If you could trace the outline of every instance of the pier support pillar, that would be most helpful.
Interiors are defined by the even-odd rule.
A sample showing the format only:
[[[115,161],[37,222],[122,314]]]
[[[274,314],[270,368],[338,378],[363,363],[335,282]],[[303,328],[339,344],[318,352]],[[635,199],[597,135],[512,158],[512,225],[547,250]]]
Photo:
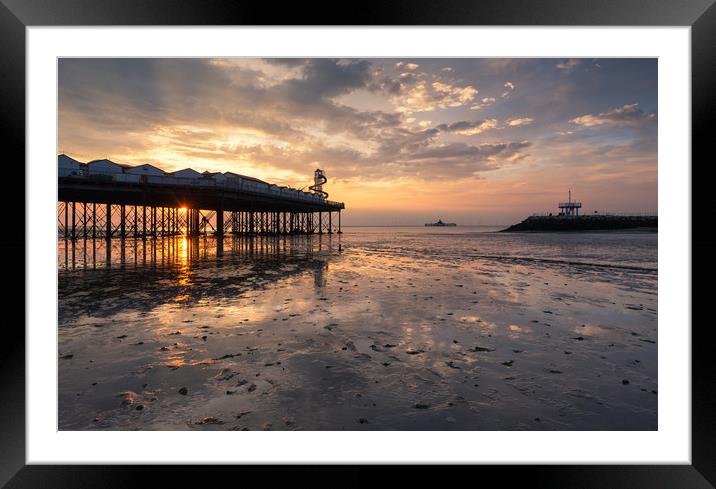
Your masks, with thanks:
[[[123,204],[121,205],[120,206],[120,238],[125,238],[126,234],[125,233],[125,205]]]
[[[333,234],[332,223],[332,212],[329,212],[329,221],[328,230],[328,234]]]
[[[69,207],[68,202],[65,202],[64,205],[64,235],[65,239],[67,239],[69,235],[68,218],[69,211]]]
[[[87,212],[87,206],[86,201],[82,203],[83,209],[82,223],[83,225],[82,235],[85,240],[88,236],[87,223],[88,225]]]
[[[216,216],[217,216],[216,220],[217,224],[216,229],[216,235],[219,236],[223,236],[224,234],[224,213],[223,208],[221,208],[216,211]]]
[[[71,225],[72,223],[71,232],[71,238],[73,241],[76,237],[76,207],[76,203],[72,201],[72,216]]]
[[[111,204],[107,204],[106,207],[106,219],[105,236],[108,241],[111,239],[112,233],[112,218],[111,220],[112,214],[112,209]]]
[[[338,214],[338,234],[342,234],[341,225],[341,212],[339,209]]]

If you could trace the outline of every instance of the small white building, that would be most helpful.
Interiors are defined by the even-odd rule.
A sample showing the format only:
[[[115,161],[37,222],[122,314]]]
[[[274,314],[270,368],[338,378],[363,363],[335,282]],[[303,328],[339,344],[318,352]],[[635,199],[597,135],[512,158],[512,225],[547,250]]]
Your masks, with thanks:
[[[79,175],[83,172],[81,170],[82,164],[78,161],[64,154],[60,154],[62,155],[58,155],[58,177],[75,176]]]
[[[241,188],[248,191],[264,193],[268,192],[269,187],[268,183],[256,178],[230,172],[225,172],[224,175],[230,185],[237,185]]]
[[[141,164],[143,165],[128,167],[125,169],[125,173],[134,175],[153,176],[160,176],[160,177],[165,175],[164,171],[150,164]]]
[[[198,179],[202,177],[202,174],[190,168],[187,168],[182,170],[176,171],[168,175],[179,178]]]
[[[87,162],[87,167],[88,175],[108,175],[112,176],[124,173],[125,166],[111,161],[107,159],[103,159],[99,160],[94,160],[88,163]]]
[[[205,178],[209,178],[212,179],[218,184],[222,185],[227,182],[227,177],[223,174],[219,172],[212,172],[206,171],[201,175]]]

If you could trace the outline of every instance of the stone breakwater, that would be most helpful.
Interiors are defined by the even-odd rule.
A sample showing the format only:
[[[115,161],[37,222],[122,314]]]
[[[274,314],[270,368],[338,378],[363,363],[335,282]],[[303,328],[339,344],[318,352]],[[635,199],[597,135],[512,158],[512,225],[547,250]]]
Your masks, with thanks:
[[[613,230],[643,228],[650,228],[654,230],[658,228],[658,216],[618,216],[596,215],[586,215],[569,217],[561,216],[531,216],[519,223],[513,225],[502,231],[503,232],[538,231],[580,231],[603,230]]]

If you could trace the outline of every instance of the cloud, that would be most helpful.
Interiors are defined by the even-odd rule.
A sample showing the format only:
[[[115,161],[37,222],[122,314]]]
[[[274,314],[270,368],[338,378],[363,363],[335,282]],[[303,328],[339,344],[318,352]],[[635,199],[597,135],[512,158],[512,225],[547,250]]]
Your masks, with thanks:
[[[657,114],[653,113],[648,114],[641,110],[638,103],[628,104],[621,107],[613,108],[601,113],[595,115],[589,114],[584,115],[571,119],[570,122],[577,125],[585,127],[604,126],[631,126],[640,124],[646,121],[650,121],[655,120]]]
[[[580,64],[582,60],[572,58],[564,61],[562,61],[556,64],[555,67],[563,71],[568,73],[576,69]]]
[[[505,98],[509,96],[515,88],[515,86],[512,82],[508,81],[504,83],[503,88],[507,88],[506,89],[501,95],[502,98]]]
[[[477,145],[470,145],[462,143],[454,143],[428,148],[413,155],[412,161],[431,165],[436,164],[447,175],[455,176],[460,175],[464,176],[474,174],[478,172],[495,170],[525,158],[527,154],[523,151],[532,145],[527,141],[508,143],[488,143]],[[449,169],[445,168],[446,163],[450,165]]]
[[[441,124],[435,127],[438,131],[461,135],[470,136],[480,134],[489,129],[503,129],[509,127],[514,127],[527,125],[532,123],[534,119],[527,117],[509,119],[502,124],[495,118],[472,121],[460,121],[448,124]]]
[[[449,124],[440,124],[435,128],[443,132],[454,133],[460,135],[470,136],[479,134],[489,129],[493,129],[498,127],[498,123],[496,119],[490,119],[486,120],[481,120],[469,122],[470,121],[460,121]]]
[[[520,126],[530,124],[535,121],[534,120],[534,119],[527,117],[523,117],[521,118],[517,118],[511,119],[507,121],[507,125],[512,126]]]
[[[401,62],[396,63],[395,66],[397,68],[404,68],[408,70],[415,70],[420,67],[419,66],[418,64],[414,63],[406,63],[401,61]]]
[[[402,73],[399,81],[387,79],[376,85],[377,89],[388,94],[397,112],[408,114],[419,112],[427,112],[439,109],[460,107],[470,103],[479,91],[471,86],[459,86],[441,81],[429,82],[422,74],[408,73]]]
[[[479,110],[486,107],[490,106],[495,103],[496,99],[493,97],[485,97],[481,99],[479,103],[474,105],[469,108],[472,110]]]

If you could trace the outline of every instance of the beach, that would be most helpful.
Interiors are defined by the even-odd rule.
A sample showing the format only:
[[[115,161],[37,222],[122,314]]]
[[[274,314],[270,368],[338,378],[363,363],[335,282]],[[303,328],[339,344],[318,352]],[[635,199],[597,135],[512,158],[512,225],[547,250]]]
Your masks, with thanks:
[[[450,229],[410,227],[378,228],[345,227],[342,235],[171,238],[113,240],[109,254],[103,240],[58,241],[58,296],[59,430],[657,430],[657,232],[497,234],[499,228],[458,226]]]

